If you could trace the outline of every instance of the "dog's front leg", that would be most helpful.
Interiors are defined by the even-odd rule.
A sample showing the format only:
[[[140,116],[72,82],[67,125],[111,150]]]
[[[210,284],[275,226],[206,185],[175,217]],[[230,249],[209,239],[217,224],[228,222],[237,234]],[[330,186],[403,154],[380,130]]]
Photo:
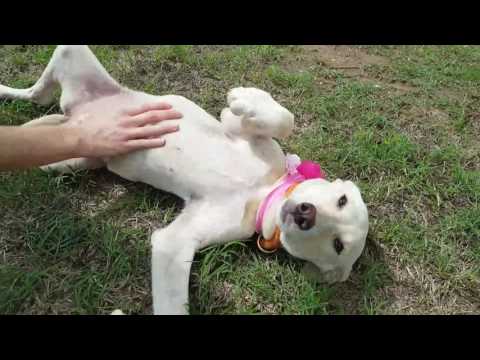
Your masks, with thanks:
[[[160,230],[154,233],[152,240],[152,280],[153,302],[154,315],[188,315],[188,289],[190,270],[195,251],[195,245],[191,242],[181,239],[169,236],[167,231]]]
[[[179,215],[175,221],[165,228],[157,230],[153,233],[151,238],[152,250],[152,277],[153,311],[155,315],[183,315],[188,314],[188,292],[189,278],[191,266],[195,252],[202,238],[205,234],[202,217],[202,213],[198,210],[202,206],[190,205]]]
[[[194,255],[196,250],[209,245],[231,241],[248,237],[248,232],[241,228],[239,214],[244,208],[235,206],[235,200],[228,203],[218,203],[214,205],[205,202],[189,204],[176,220],[167,227],[156,231],[152,235],[152,275],[153,309],[155,315],[166,314],[188,314],[189,283],[190,271]]]

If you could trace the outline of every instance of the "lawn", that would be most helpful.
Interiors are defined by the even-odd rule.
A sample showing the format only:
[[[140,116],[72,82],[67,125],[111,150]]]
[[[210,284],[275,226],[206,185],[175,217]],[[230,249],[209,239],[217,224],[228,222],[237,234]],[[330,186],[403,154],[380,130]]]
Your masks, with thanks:
[[[285,150],[319,162],[330,178],[351,179],[359,185],[370,212],[370,229],[366,248],[347,283],[329,285],[314,283],[302,271],[303,263],[282,252],[265,256],[255,248],[254,242],[234,243],[205,249],[196,255],[191,277],[191,314],[480,314],[480,46],[136,46],[118,45],[91,47],[109,72],[124,85],[156,94],[174,93],[188,97],[217,117],[226,103],[226,91],[237,86],[253,86],[267,90],[297,116],[295,134],[281,144]],[[103,170],[83,172],[57,177],[35,170],[0,174],[0,314],[107,314],[118,307],[128,314],[152,314],[149,237],[152,231],[171,222],[183,207],[178,198],[145,185],[131,183]],[[0,83],[16,87],[32,86],[48,62],[55,46],[0,46]],[[45,114],[59,112],[58,106],[42,107],[27,102],[0,100],[0,125],[18,125]]]

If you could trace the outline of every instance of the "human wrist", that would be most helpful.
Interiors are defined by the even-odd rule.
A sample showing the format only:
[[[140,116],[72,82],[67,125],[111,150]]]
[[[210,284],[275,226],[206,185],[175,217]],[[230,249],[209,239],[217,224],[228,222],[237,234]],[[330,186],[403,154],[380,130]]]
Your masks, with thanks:
[[[86,138],[83,134],[82,128],[74,126],[66,126],[62,128],[63,134],[63,138],[65,142],[65,148],[71,157],[83,157],[87,156],[88,152],[88,148]]]

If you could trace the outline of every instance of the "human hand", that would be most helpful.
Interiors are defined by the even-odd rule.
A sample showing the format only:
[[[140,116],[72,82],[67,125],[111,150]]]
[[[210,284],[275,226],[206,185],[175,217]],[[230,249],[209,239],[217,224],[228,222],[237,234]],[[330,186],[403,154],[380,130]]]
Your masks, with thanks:
[[[92,114],[84,114],[72,117],[65,125],[75,129],[78,137],[77,149],[80,157],[108,157],[125,154],[133,151],[165,146],[166,141],[162,136],[179,130],[178,125],[166,125],[161,123],[167,120],[179,120],[183,115],[173,110],[169,104],[161,103],[148,104],[123,112],[118,119],[106,118],[99,115],[97,120]]]

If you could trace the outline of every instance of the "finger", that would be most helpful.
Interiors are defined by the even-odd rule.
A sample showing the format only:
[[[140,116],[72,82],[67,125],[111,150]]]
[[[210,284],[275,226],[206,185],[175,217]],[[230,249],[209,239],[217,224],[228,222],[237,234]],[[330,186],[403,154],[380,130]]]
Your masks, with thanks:
[[[173,107],[169,104],[163,102],[160,102],[156,103],[150,103],[144,104],[140,106],[126,111],[126,114],[131,116],[135,116],[141,114],[145,112],[156,110],[168,110],[172,108]]]
[[[171,126],[167,127],[163,126],[150,126],[148,127],[142,127],[133,129],[128,132],[127,138],[128,140],[139,139],[146,139],[150,138],[157,137],[170,133],[176,132],[179,130],[179,126]]]
[[[164,111],[160,111],[150,111],[143,114],[138,115],[132,118],[130,118],[124,121],[124,125],[127,127],[137,127],[144,126],[150,124],[155,124],[161,121],[170,120],[177,120],[183,117],[182,113],[172,110]]]
[[[166,140],[162,138],[155,138],[153,139],[142,139],[132,140],[127,142],[127,147],[129,151],[132,151],[145,149],[156,148],[165,146],[166,142]]]

